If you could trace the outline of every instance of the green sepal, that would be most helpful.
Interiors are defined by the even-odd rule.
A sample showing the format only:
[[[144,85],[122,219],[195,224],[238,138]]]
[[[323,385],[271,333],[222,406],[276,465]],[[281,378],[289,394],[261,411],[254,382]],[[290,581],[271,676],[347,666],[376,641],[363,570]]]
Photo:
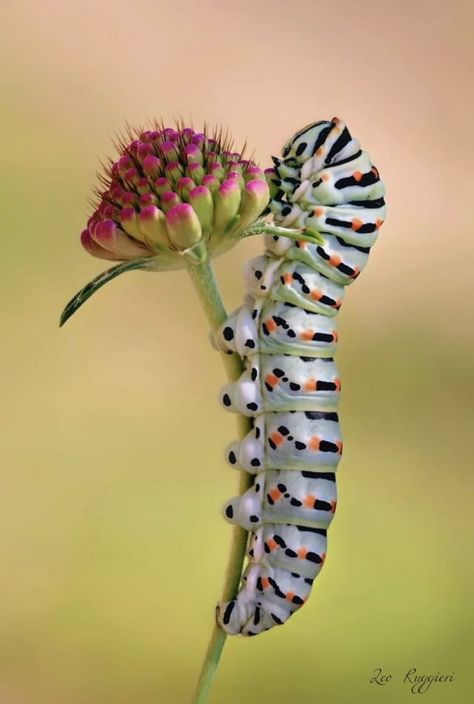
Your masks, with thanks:
[[[206,261],[208,254],[206,246],[203,241],[200,241],[195,244],[189,248],[180,252],[181,255],[195,264],[200,264]]]
[[[156,258],[147,257],[133,260],[121,263],[101,273],[86,285],[68,302],[61,315],[59,326],[62,327],[67,320],[100,288],[113,279],[125,272],[137,269],[144,269],[148,268],[153,269],[156,267]]]

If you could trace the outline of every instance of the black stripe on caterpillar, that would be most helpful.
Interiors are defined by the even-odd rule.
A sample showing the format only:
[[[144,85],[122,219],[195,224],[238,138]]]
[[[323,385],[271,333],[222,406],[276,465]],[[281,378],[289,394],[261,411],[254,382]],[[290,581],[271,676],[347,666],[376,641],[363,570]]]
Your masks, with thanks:
[[[315,229],[323,237],[322,245],[266,235],[266,252],[248,263],[246,274],[247,296],[244,304],[231,315],[220,330],[218,344],[223,349],[236,352],[244,358],[246,368],[238,382],[225,386],[220,397],[225,408],[253,418],[253,429],[242,441],[233,443],[226,452],[229,465],[255,475],[253,485],[243,496],[232,499],[224,508],[225,518],[249,530],[248,561],[237,597],[217,607],[217,623],[229,634],[255,635],[285,621],[307,601],[313,581],[326,560],[327,530],[336,509],[335,472],[342,453],[337,407],[341,384],[333,358],[338,339],[334,318],[342,303],[345,287],[361,273],[385,215],[384,188],[376,168],[340,119],[313,123],[300,131],[283,147],[282,158],[273,158],[274,167],[265,172],[273,193],[270,208],[278,225]]]

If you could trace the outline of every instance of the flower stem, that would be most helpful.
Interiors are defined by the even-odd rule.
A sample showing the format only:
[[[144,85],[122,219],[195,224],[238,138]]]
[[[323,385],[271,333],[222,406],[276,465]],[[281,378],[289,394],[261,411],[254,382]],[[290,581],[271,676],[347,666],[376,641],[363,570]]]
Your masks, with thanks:
[[[227,317],[215,280],[209,259],[205,255],[201,260],[186,258],[187,270],[192,280],[213,333],[216,333]],[[226,639],[226,634],[216,623],[212,632],[193,700],[193,704],[204,704],[208,701],[208,697]],[[229,601],[234,597],[238,590],[241,577],[247,542],[247,532],[239,526],[234,526],[229,560],[225,576],[221,601]],[[227,354],[221,351],[221,356],[229,381],[234,381],[238,379],[244,368],[241,358],[236,354]],[[237,420],[239,438],[243,438],[252,428],[251,419],[238,415]],[[242,471],[239,475],[239,495],[243,494],[251,485],[252,476]]]

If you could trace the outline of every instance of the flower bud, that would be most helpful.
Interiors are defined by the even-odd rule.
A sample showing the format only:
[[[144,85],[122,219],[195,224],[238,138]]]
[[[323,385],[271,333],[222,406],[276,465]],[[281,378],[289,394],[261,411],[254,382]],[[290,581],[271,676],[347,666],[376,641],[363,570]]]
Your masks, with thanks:
[[[183,169],[178,161],[171,161],[166,164],[165,169],[165,174],[168,179],[172,182],[176,180],[181,177],[183,173]]]
[[[212,224],[214,207],[213,200],[210,190],[203,184],[192,189],[189,193],[189,202],[199,219],[202,228],[205,234]]]
[[[259,179],[253,180],[247,182],[242,193],[241,205],[239,211],[240,218],[239,227],[245,228],[255,221],[268,204],[270,196],[269,188],[266,182]]]
[[[191,178],[185,176],[177,179],[176,186],[179,194],[182,199],[187,199],[189,192],[194,188],[196,184]]]
[[[193,162],[188,164],[186,168],[186,175],[191,178],[196,184],[200,183],[205,175],[204,169],[202,165],[198,163]]]
[[[145,241],[139,227],[137,214],[134,208],[128,207],[121,210],[119,214],[120,223],[127,234],[136,239],[144,242]]]
[[[238,212],[241,198],[241,190],[237,181],[233,179],[226,179],[219,187],[214,194],[215,213],[214,218],[214,226],[217,232],[224,232],[231,224],[235,218]]]
[[[215,176],[211,175],[205,175],[202,180],[202,185],[205,185],[212,192],[216,191],[219,186],[219,182],[217,178]]]
[[[142,161],[142,166],[144,173],[148,176],[155,177],[155,178],[159,176],[160,172],[161,163],[159,158],[154,155],[148,154]]]
[[[171,208],[180,203],[180,198],[175,192],[171,191],[167,191],[161,195],[161,204],[165,213]]]
[[[197,243],[202,238],[202,228],[198,217],[190,204],[184,203],[179,203],[168,210],[165,217],[170,240],[178,249],[186,249]]]
[[[147,252],[146,248],[142,247],[140,244],[130,237],[122,230],[118,228],[114,221],[110,220],[104,220],[97,225],[92,236],[95,242],[108,251],[125,259],[144,256]]]
[[[145,241],[151,245],[166,246],[170,244],[167,231],[165,214],[154,205],[150,205],[142,208],[138,215],[138,221],[140,230]]]
[[[99,258],[113,261],[117,261],[122,258],[116,255],[111,252],[107,251],[93,240],[88,229],[85,229],[81,234],[80,240],[82,245],[87,252],[93,256]]]
[[[176,162],[179,158],[177,145],[171,141],[168,140],[161,142],[160,146],[163,154],[165,158],[166,162]]]
[[[192,143],[186,145],[183,150],[188,164],[192,163],[196,163],[202,165],[203,161],[203,156],[202,152],[200,148],[197,144]]]
[[[168,179],[163,176],[161,176],[156,179],[154,183],[156,192],[160,195],[166,192],[168,192],[172,190],[171,184],[168,180]]]
[[[264,170],[259,167],[255,166],[251,166],[246,170],[245,177],[245,181],[256,180],[265,180],[265,175]]]

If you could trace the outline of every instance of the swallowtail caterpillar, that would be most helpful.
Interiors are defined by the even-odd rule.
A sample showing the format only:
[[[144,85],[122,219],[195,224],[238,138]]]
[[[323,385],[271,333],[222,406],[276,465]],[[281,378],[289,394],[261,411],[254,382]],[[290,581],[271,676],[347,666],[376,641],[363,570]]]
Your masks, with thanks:
[[[231,445],[226,454],[230,465],[253,476],[253,486],[225,506],[224,517],[248,531],[247,564],[237,596],[217,607],[217,623],[228,634],[255,635],[284,622],[307,601],[313,582],[326,558],[327,530],[336,509],[335,473],[343,450],[337,412],[340,382],[334,359],[337,342],[335,319],[347,286],[361,273],[385,215],[384,186],[369,158],[341,121],[336,118],[305,126],[284,146],[281,158],[274,158],[274,167],[265,172],[233,150],[220,133],[211,137],[180,125],[178,130],[155,125],[156,129],[136,134],[130,144],[121,144],[122,156],[108,167],[97,207],[80,239],[84,247],[92,256],[121,262],[94,279],[68,303],[60,321],[64,323],[99,287],[131,268],[153,271],[184,268],[186,260],[200,261],[228,250],[239,238],[265,232],[265,253],[249,262],[246,271],[247,294],[244,304],[228,317],[213,338],[220,351],[239,355],[245,366],[240,379],[222,389],[222,406],[252,419],[252,429],[245,438]],[[259,219],[262,213],[272,213],[273,221]]]
[[[228,502],[223,514],[249,531],[248,562],[237,598],[218,606],[218,622],[228,634],[255,635],[285,621],[308,600],[311,588],[326,559],[327,531],[336,510],[336,470],[343,451],[337,409],[341,384],[334,360],[338,337],[334,319],[342,303],[345,287],[354,281],[364,267],[385,215],[384,186],[369,158],[339,119],[312,124],[297,133],[284,147],[281,159],[274,158],[274,168],[266,171],[272,190],[271,210],[279,225],[309,227],[319,232],[323,241],[319,244],[266,235],[265,253],[249,262],[246,271],[247,298],[222,327],[218,343],[225,349],[235,351],[246,360],[246,368],[239,381],[222,389],[222,406],[253,418],[254,428],[244,440],[232,444],[227,453],[228,462],[238,469],[255,475],[254,484],[244,495]]]

